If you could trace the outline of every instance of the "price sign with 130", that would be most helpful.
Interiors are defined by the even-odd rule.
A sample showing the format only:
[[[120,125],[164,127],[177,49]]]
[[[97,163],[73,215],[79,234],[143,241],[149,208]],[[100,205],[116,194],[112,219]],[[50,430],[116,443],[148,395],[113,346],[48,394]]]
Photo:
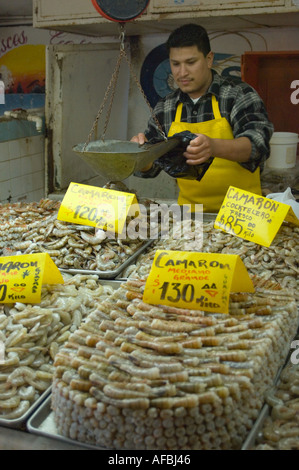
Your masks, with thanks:
[[[254,291],[253,284],[241,259],[236,255],[206,253],[156,250],[154,260],[146,284],[143,296],[143,301],[155,305],[159,304],[191,309],[228,313],[229,296],[231,289],[236,292],[246,291],[250,292]]]

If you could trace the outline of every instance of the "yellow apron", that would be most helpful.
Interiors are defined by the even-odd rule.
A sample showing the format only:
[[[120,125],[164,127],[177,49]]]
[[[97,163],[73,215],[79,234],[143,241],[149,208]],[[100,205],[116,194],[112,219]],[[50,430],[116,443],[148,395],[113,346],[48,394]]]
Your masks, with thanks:
[[[211,165],[200,182],[193,180],[178,178],[177,181],[180,191],[178,199],[178,204],[203,204],[203,208],[204,212],[218,212],[220,208],[229,186],[232,186],[261,195],[260,172],[259,168],[253,173],[241,166],[239,163],[220,158],[214,158]],[[221,117],[218,103],[214,94],[212,97],[212,105],[214,116],[213,120],[197,123],[187,123],[181,122],[183,105],[181,102],[178,106],[175,119],[170,128],[168,135],[169,137],[179,132],[188,131],[197,134],[204,134],[211,138],[224,139],[232,139],[234,138],[231,126],[226,119]]]

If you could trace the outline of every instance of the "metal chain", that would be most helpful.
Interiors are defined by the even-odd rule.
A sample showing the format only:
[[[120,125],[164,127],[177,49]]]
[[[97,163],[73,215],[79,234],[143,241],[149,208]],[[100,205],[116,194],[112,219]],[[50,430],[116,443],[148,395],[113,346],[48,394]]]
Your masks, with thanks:
[[[138,79],[134,71],[133,72],[132,64],[127,55],[125,51],[124,52],[124,56],[128,64],[130,71],[131,75],[134,79],[142,95],[150,110],[151,114],[151,115],[157,126],[164,140],[166,141],[168,140],[166,135],[162,127],[155,114],[153,109],[150,104],[146,96]]]
[[[87,139],[83,148],[83,152],[85,151],[88,144],[89,144],[97,126],[99,120],[102,114],[110,93],[111,92],[110,102],[106,117],[103,134],[102,135],[102,141],[104,139],[108,126],[115,94],[116,86],[119,74],[121,62],[124,56],[129,67],[130,73],[134,79],[142,95],[150,110],[151,115],[157,126],[164,140],[167,141],[168,139],[149,102],[134,71],[133,70],[131,62],[128,57],[125,50],[124,43],[125,36],[124,31],[124,25],[120,24],[121,32],[120,38],[121,40],[120,52],[118,58],[112,77],[105,93],[103,101],[97,115]]]
[[[108,126],[110,118],[113,102],[114,100],[116,87],[117,83],[117,79],[118,79],[121,62],[124,52],[125,51],[121,50],[120,55],[120,60],[118,61],[113,80],[111,86],[111,97],[109,106],[106,117],[104,128],[101,139],[104,140]]]
[[[116,85],[119,73],[120,65],[124,55],[124,50],[121,49],[118,58],[116,66],[109,84],[105,93],[105,95],[102,103],[97,115],[90,132],[83,148],[83,151],[85,151],[88,144],[91,140],[93,134],[95,130],[99,120],[102,114],[110,93],[111,89],[113,93],[112,96],[110,104],[109,112],[109,116],[107,116],[106,120],[105,131],[106,131],[112,106]]]
[[[120,69],[121,62],[123,57],[124,54],[125,56],[125,28],[124,24],[120,24],[120,36],[119,38],[121,43],[120,46],[120,52],[119,59],[116,66],[114,73],[114,77],[112,80],[111,89],[112,87],[110,103],[107,113],[103,132],[101,139],[104,140],[108,126],[110,118],[113,103],[115,95],[116,87]]]

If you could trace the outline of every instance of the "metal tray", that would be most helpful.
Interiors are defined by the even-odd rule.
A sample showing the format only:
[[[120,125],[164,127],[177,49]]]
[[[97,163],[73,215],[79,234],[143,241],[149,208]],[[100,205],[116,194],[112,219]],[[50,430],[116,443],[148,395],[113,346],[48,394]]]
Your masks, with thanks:
[[[105,279],[109,279],[113,280],[117,277],[141,254],[155,241],[151,239],[146,242],[134,253],[116,269],[112,271],[105,271],[91,270],[77,269],[59,268],[60,271],[71,274],[85,274],[96,275],[100,277],[98,278]]]
[[[6,420],[2,418],[0,418],[0,426],[15,429],[20,429],[18,430],[25,429],[26,427],[26,423],[29,418],[35,411],[46,399],[51,393],[51,387],[49,387],[39,398],[36,402],[34,402],[24,415],[16,419],[12,420]]]
[[[112,271],[87,270],[83,269],[59,268],[60,271],[72,274],[85,274],[98,275],[102,279],[115,279],[121,275],[146,249],[157,240],[149,239],[134,253],[122,264],[119,267]],[[215,213],[203,213],[203,222],[211,222],[215,221],[217,214]],[[161,204],[167,204],[169,205],[178,203],[177,201],[168,199],[161,200],[156,200],[152,203]]]
[[[259,436],[261,435],[263,427],[265,420],[269,415],[270,413],[270,408],[268,404],[264,405],[254,425],[251,430],[242,447],[241,450],[252,450],[258,443]]]
[[[261,435],[263,428],[264,423],[266,418],[270,415],[271,411],[271,407],[266,403],[265,403],[262,408],[260,413],[252,428],[243,444],[241,450],[252,450],[254,446],[258,445],[258,440]],[[284,368],[287,364],[290,351],[289,351],[284,365],[280,367],[278,372],[274,380],[273,385],[276,387],[279,383],[281,374]]]
[[[86,444],[63,436],[58,433],[54,420],[54,413],[51,408],[51,394],[41,405],[30,418],[27,423],[27,431],[33,434],[58,440],[67,444],[75,445],[75,446],[87,449],[98,450],[107,450],[107,448],[104,448]]]
[[[90,445],[62,436],[57,431],[54,419],[54,413],[51,408],[51,394],[39,407],[30,418],[27,423],[27,429],[29,433],[57,440],[66,444],[73,445],[82,448],[94,450],[107,450],[107,448]],[[240,450],[251,450],[256,444],[257,439],[262,429],[265,418],[269,415],[269,406],[265,405],[263,408],[250,433]]]

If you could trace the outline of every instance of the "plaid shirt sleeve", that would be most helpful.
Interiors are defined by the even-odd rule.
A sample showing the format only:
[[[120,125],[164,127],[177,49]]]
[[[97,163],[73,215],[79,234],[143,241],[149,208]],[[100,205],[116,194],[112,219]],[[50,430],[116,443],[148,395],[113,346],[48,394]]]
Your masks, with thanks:
[[[235,138],[246,137],[250,139],[252,146],[250,158],[248,162],[240,162],[239,164],[253,173],[259,165],[262,169],[264,164],[270,153],[270,147],[269,142],[273,132],[273,124],[269,121],[266,109],[262,100],[258,94],[253,88],[236,77],[222,77],[213,71],[213,81],[206,94],[202,96],[198,103],[194,105],[189,96],[177,90],[158,102],[154,110],[155,115],[160,123],[165,134],[168,135],[170,127],[175,118],[176,109],[179,102],[183,102],[182,122],[189,122],[193,123],[206,121],[214,119],[211,102],[211,97],[213,93],[218,100],[221,116],[227,119],[232,129]],[[150,118],[145,134],[149,140],[153,138],[162,138],[161,134],[154,120]],[[138,176],[149,177],[156,177],[157,165],[153,169]]]
[[[265,162],[270,154],[270,146],[269,142],[274,130],[273,124],[269,121],[267,112],[264,103],[256,91],[251,87],[243,82],[241,82],[231,89],[229,87],[220,94],[220,109],[222,116],[226,117],[230,124],[235,138],[246,137],[250,139],[252,145],[252,149],[249,161],[240,163],[239,164],[253,173],[259,165],[262,169]],[[224,108],[227,100],[227,109],[221,110],[221,103]],[[228,97],[233,90],[233,97]]]
[[[155,107],[153,111],[155,116],[159,123],[163,132],[167,136],[170,129],[171,125],[175,118],[176,108],[179,101],[179,96],[178,92],[175,92],[165,98],[160,100]],[[163,140],[164,138],[155,120],[151,117],[148,122],[148,126],[145,131],[145,135],[148,140],[154,139],[155,140]],[[162,169],[156,160],[149,171],[143,172],[139,171],[134,173],[135,176],[145,178],[154,178],[160,173]]]

